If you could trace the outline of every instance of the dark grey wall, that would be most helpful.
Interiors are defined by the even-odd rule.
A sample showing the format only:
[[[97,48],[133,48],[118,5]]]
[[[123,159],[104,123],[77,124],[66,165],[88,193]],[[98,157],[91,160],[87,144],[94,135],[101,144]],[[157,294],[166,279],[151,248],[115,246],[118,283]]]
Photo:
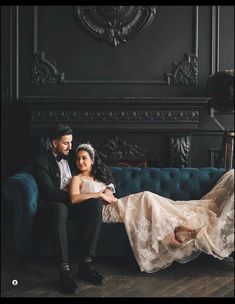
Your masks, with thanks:
[[[115,47],[96,38],[83,29],[78,19],[75,6],[22,6],[18,7],[2,6],[1,11],[1,94],[2,120],[2,162],[5,176],[24,166],[33,156],[35,151],[34,141],[36,137],[44,134],[51,124],[58,121],[70,123],[75,131],[75,142],[88,140],[96,145],[102,144],[115,135],[127,143],[150,149],[161,161],[161,166],[169,166],[169,137],[172,131],[191,135],[191,160],[189,165],[197,167],[214,165],[222,139],[223,133],[210,116],[210,110],[205,93],[208,76],[217,71],[234,68],[234,10],[232,6],[157,6],[156,15],[151,24],[133,40]],[[226,128],[234,128],[233,113],[216,113],[217,117]],[[189,116],[199,112],[199,116],[193,123]],[[180,111],[184,111],[185,118],[179,118]],[[132,115],[137,112],[137,117]]]

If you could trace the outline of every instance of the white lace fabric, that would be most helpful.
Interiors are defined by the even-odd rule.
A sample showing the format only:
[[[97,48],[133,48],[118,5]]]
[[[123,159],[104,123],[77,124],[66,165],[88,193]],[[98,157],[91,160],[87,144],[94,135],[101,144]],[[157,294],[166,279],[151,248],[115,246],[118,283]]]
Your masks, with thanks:
[[[234,168],[224,174],[210,192],[203,196],[201,200],[175,201],[163,197],[151,192],[147,191],[129,195],[125,197],[118,199],[117,203],[113,204],[104,205],[103,210],[103,222],[109,223],[110,222],[114,223],[119,222],[124,223],[132,249],[141,271],[151,273],[167,267],[171,265],[173,261],[184,263],[189,261],[197,257],[202,251],[215,257],[221,259],[230,255],[234,250]],[[176,227],[185,225],[197,231],[196,239],[185,246],[178,247],[172,246],[170,241]],[[99,182],[94,182],[97,183],[96,190],[104,184]],[[91,189],[87,182],[87,192]]]
[[[107,187],[104,183],[94,180],[87,179],[85,178],[81,178],[82,180],[82,187],[80,191],[82,193],[88,193],[99,192]]]

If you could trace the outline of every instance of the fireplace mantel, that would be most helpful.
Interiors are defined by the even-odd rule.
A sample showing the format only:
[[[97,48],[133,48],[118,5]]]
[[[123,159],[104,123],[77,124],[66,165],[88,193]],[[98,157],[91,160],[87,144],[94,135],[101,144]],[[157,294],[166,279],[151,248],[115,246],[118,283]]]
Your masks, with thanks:
[[[135,131],[138,130],[192,130],[197,129],[200,119],[200,109],[208,102],[207,98],[188,98],[184,97],[170,98],[136,98],[126,97],[124,98],[85,98],[72,102],[65,103],[58,102],[49,104],[47,103],[32,104],[29,106],[31,121],[31,129],[34,134],[38,130],[49,129],[55,122],[68,123],[74,129],[94,131],[107,130],[131,130]]]
[[[118,98],[106,97],[104,98],[83,98],[67,101],[55,100],[49,104],[46,99],[36,103],[24,103],[27,108],[30,119],[30,131],[32,135],[43,137],[47,134],[49,129],[56,123],[65,123],[70,125],[74,131],[75,138],[76,137],[86,133],[91,142],[101,134],[106,140],[110,140],[110,134],[117,135],[126,140],[127,134],[139,134],[134,144],[142,146],[142,144],[139,133],[153,143],[157,144],[156,138],[160,134],[167,138],[169,159],[168,165],[175,167],[185,167],[190,166],[191,160],[191,140],[193,131],[198,129],[201,109],[208,103],[208,98],[184,97],[174,97],[165,98],[161,97],[153,98],[136,98],[132,97]],[[123,154],[125,151],[117,151],[118,154]],[[148,145],[144,147],[148,150]],[[129,144],[127,139],[127,145]]]

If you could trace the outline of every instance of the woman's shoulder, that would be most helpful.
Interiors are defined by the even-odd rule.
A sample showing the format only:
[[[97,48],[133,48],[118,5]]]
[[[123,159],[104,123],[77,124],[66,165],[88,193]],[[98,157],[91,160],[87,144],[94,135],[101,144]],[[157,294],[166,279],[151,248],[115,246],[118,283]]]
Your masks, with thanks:
[[[77,174],[77,175],[72,176],[72,181],[76,181],[77,182],[82,183],[82,179],[80,175],[81,174]]]

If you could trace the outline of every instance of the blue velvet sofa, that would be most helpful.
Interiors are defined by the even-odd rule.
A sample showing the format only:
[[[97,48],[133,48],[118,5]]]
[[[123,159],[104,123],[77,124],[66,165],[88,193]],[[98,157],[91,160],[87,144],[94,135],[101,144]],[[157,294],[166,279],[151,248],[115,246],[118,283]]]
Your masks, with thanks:
[[[205,168],[133,168],[110,167],[115,180],[117,197],[122,197],[132,193],[135,193],[146,190],[151,191],[174,200],[184,200],[199,199],[211,189],[226,171],[226,169],[209,167]],[[4,184],[3,188],[3,192],[7,208],[6,212],[7,220],[10,225],[13,229],[13,241],[16,254],[22,257],[26,257],[37,254],[41,255],[48,254],[52,254],[52,250],[48,241],[42,240],[35,241],[33,230],[33,225],[38,203],[38,189],[35,180],[30,171],[25,170],[17,173],[9,177]],[[97,256],[126,256],[132,254],[124,224],[116,223],[103,223],[102,230],[97,249]],[[71,255],[76,255],[78,243],[77,238],[82,232],[78,222],[70,220],[68,224],[69,248]]]

